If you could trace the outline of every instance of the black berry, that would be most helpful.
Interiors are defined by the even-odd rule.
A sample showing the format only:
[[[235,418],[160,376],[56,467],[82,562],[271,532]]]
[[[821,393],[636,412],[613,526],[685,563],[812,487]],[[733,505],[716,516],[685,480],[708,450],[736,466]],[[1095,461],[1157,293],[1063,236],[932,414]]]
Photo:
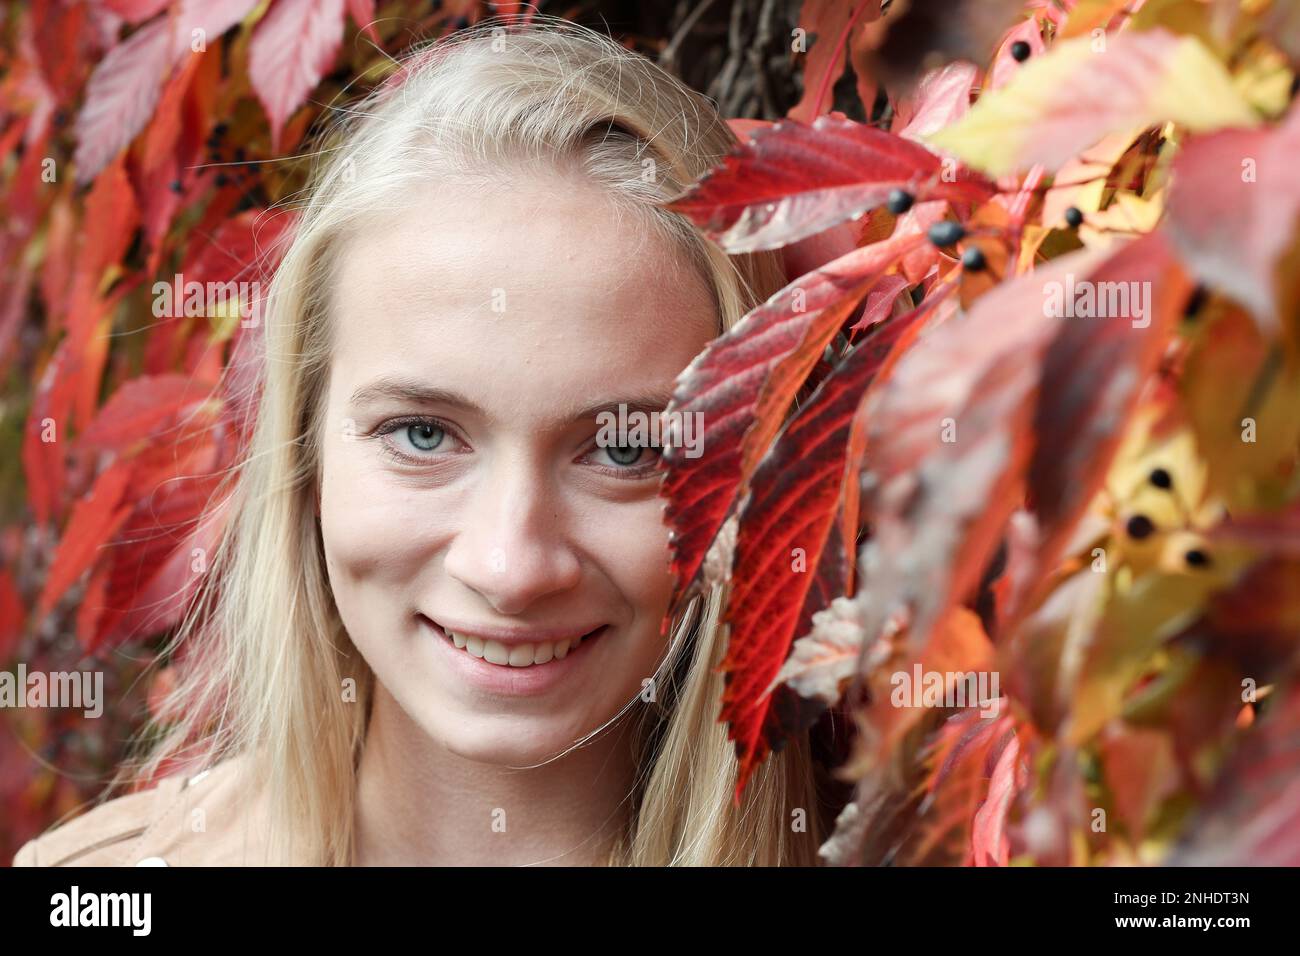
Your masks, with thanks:
[[[1145,515],[1139,514],[1131,517],[1126,524],[1126,531],[1128,536],[1136,540],[1141,540],[1147,538],[1155,531],[1155,527],[1151,520]]]
[[[1032,51],[1029,43],[1023,40],[1017,40],[1011,45],[1010,50],[1011,56],[1018,62],[1024,63],[1030,56]]]
[[[229,184],[230,181],[228,176],[223,173],[219,173],[215,178],[215,184],[218,188],[222,188]]]
[[[1082,225],[1084,218],[1082,211],[1075,206],[1071,206],[1066,209],[1064,216],[1067,223],[1071,228],[1076,229]]]
[[[984,270],[987,264],[985,256],[978,247],[972,246],[966,249],[962,254],[961,261],[963,268],[969,271],[976,272]]]
[[[1160,466],[1151,471],[1149,478],[1150,483],[1156,487],[1166,490],[1170,489],[1173,483],[1172,477],[1168,471]]]
[[[913,206],[914,198],[911,194],[904,190],[899,188],[895,188],[890,191],[886,203],[887,208],[889,212],[897,216],[905,213]]]
[[[1192,293],[1184,309],[1184,316],[1188,318],[1194,318],[1201,312],[1208,298],[1208,289],[1202,284],[1198,284]]]
[[[943,220],[932,225],[928,231],[928,238],[935,246],[943,247],[952,246],[964,237],[965,231],[959,223],[951,220]]]

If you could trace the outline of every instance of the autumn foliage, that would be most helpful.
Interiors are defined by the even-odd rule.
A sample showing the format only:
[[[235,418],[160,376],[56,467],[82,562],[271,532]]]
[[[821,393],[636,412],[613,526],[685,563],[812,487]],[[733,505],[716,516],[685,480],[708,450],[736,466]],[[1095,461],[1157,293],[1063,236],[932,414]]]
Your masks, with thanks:
[[[854,223],[858,247],[793,282],[711,346],[679,380],[673,410],[703,415],[705,456],[669,455],[666,482],[681,597],[729,579],[727,688],[722,711],[741,760],[738,797],[758,763],[832,711],[859,730],[841,774],[856,790],[823,854],[832,863],[956,864],[1300,863],[1296,665],[1300,639],[1300,313],[1297,309],[1300,195],[1290,172],[1300,130],[1294,99],[1298,25],[1287,3],[1070,3],[898,3],[806,4],[837,51],[804,86],[826,92],[851,59],[867,123],[804,102],[803,116],[756,128],[725,162],[674,204],[732,253],[788,246],[842,222]],[[998,678],[977,692],[964,674]]]
[[[802,98],[779,123],[735,121],[743,143],[673,205],[731,253],[786,248],[848,223],[854,248],[794,280],[714,343],[680,376],[671,411],[704,415],[703,456],[666,451],[663,488],[680,604],[709,584],[727,582],[727,690],[719,708],[741,762],[736,798],[770,753],[833,718],[856,729],[839,775],[855,789],[823,856],[834,864],[1300,863],[1300,689],[1295,682],[1300,633],[1300,189],[1292,169],[1300,144],[1300,21],[1283,0],[950,0],[805,0],[790,51],[804,69]],[[241,452],[255,408],[237,386],[257,350],[247,300],[196,315],[154,315],[157,282],[264,282],[293,223],[284,202],[300,188],[320,106],[384,80],[401,48],[483,14],[478,3],[443,3],[397,29],[367,0],[119,0],[48,2],[7,10],[1,111],[0,370],[5,372],[5,481],[24,490],[0,531],[0,663],[58,670],[92,659],[108,671],[106,731],[87,737],[79,713],[17,710],[0,727],[0,856],[96,791],[64,770],[100,771],[170,673],[143,667],[187,607],[222,525],[220,485]],[[899,675],[938,674],[937,699],[899,707]],[[989,699],[950,701],[963,673],[995,678]],[[851,85],[855,110],[831,110]]]

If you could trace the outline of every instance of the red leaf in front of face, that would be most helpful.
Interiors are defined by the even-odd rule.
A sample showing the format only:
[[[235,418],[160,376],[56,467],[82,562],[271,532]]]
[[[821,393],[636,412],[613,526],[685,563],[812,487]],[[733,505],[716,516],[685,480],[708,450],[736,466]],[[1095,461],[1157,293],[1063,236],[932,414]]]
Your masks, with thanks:
[[[919,235],[860,248],[799,279],[743,318],[735,327],[717,339],[680,375],[666,417],[676,414],[703,422],[700,456],[687,458],[679,447],[666,446],[662,458],[666,471],[660,493],[667,498],[666,519],[673,532],[673,570],[676,576],[674,604],[693,591],[706,555],[740,493],[780,427],[793,400],[832,337],[840,329],[871,282],[924,239]]]
[[[280,133],[286,120],[306,99],[332,65],[343,38],[343,0],[277,0],[264,19],[257,27],[249,47],[249,75],[253,88],[268,113],[272,132],[272,150],[278,150]]]
[[[1278,288],[1292,278],[1283,262],[1287,251],[1295,246],[1300,215],[1300,184],[1293,172],[1295,155],[1300,151],[1300,107],[1293,107],[1283,125],[1259,131],[1226,131],[1189,139],[1175,158],[1166,224],[1174,247],[1196,277],[1232,297],[1250,309],[1266,336],[1278,333],[1282,315],[1295,306],[1294,293]]]
[[[813,615],[850,589],[851,567],[845,548],[857,540],[857,472],[846,476],[847,452],[854,415],[868,386],[898,342],[912,332],[923,309],[884,324],[852,350],[789,423],[754,475],[738,531],[734,581],[726,615],[731,632],[722,668],[727,675],[721,719],[728,721],[740,763],[737,800],[758,762],[792,736],[809,728],[825,708],[824,702],[806,700],[783,685],[769,692],[796,639],[811,632]]]
[[[99,556],[99,548],[109,540],[130,513],[131,504],[122,505],[124,491],[131,477],[132,467],[131,462],[117,461],[98,477],[89,493],[74,506],[70,520],[64,531],[38,601],[37,610],[39,616],[46,616],[62,595]]]
[[[942,160],[926,148],[902,137],[837,116],[821,117],[810,127],[785,120],[754,132],[752,138],[738,146],[714,169],[668,207],[687,216],[732,254],[774,248],[791,244],[883,204],[895,187],[909,192],[918,200],[982,201],[992,194],[992,184],[974,174],[959,169],[953,182],[944,181]]]

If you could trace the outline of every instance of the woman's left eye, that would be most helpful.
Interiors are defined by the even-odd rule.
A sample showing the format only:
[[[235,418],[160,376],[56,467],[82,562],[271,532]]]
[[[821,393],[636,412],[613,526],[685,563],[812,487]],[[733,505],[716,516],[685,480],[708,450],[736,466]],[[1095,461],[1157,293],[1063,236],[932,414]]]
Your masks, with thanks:
[[[613,467],[604,466],[606,470],[620,478],[642,478],[657,472],[656,464],[660,455],[659,449],[652,446],[631,445],[611,446],[598,446],[592,450],[591,455],[604,455],[613,463]]]

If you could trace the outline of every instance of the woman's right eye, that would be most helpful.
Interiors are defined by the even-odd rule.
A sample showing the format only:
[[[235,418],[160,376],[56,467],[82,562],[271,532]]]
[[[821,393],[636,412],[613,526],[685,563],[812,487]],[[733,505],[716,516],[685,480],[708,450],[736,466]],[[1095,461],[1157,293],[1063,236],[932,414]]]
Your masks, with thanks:
[[[385,451],[392,457],[401,462],[417,464],[428,463],[452,436],[449,429],[436,419],[415,418],[394,420],[383,424],[377,429],[375,435],[380,438]]]
[[[440,445],[445,435],[445,431],[436,425],[429,423],[407,425],[404,434],[412,443],[417,448],[424,451],[433,451]]]

